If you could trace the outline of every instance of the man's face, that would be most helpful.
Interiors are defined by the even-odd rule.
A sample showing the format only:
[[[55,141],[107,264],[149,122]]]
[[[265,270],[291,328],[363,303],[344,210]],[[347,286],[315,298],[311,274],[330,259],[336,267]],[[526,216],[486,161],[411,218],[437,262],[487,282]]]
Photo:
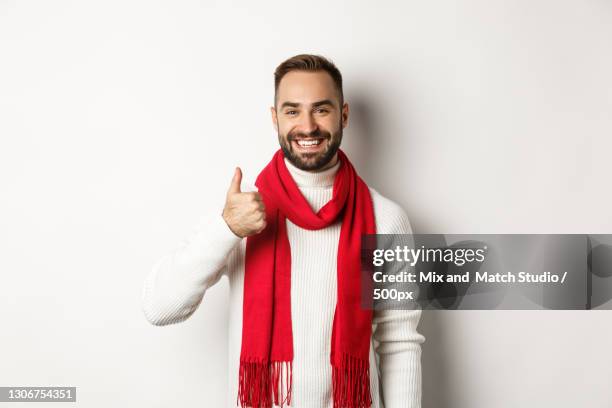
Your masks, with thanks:
[[[291,71],[283,77],[278,87],[276,107],[271,108],[273,121],[278,133],[279,143],[287,159],[298,168],[309,171],[320,170],[327,167],[335,157],[341,142],[343,129],[348,124],[348,104],[340,105],[340,98],[332,78],[326,71],[311,72],[299,71]]]

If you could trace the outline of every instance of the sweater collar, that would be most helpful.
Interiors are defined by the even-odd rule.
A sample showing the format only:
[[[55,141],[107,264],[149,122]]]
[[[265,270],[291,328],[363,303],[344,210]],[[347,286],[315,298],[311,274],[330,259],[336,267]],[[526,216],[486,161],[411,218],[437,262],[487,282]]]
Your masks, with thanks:
[[[286,166],[298,187],[317,187],[321,188],[328,187],[332,187],[334,182],[335,176],[340,166],[340,159],[334,166],[322,171],[313,172],[300,169],[295,166],[286,158],[284,158]]]

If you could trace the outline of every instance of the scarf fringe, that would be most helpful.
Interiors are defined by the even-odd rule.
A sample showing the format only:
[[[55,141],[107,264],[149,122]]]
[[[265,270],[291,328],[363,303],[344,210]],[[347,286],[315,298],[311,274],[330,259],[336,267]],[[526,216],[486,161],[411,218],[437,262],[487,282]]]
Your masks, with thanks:
[[[332,369],[333,396],[334,408],[369,408],[371,404],[369,368],[369,361],[357,358],[344,353],[342,357],[341,365],[339,367],[335,366]]]
[[[280,405],[281,408],[285,405],[290,406],[292,393],[292,361],[249,361],[241,360],[239,372],[239,386],[237,404],[241,407],[264,408],[268,408],[272,406],[272,402],[276,405]]]

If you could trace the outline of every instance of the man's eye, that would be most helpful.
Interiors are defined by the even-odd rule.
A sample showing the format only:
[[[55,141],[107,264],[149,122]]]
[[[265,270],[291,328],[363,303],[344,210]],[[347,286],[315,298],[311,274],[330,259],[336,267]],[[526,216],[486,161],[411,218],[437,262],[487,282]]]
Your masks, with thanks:
[[[295,111],[287,111],[286,114],[290,115],[294,115],[293,114],[298,112]]]
[[[329,111],[328,110],[323,108],[316,110],[319,112],[325,113]]]

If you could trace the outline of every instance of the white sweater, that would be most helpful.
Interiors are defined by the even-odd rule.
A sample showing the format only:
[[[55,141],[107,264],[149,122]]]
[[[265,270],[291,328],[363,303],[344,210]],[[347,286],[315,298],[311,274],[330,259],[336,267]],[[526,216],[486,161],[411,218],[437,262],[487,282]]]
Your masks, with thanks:
[[[226,407],[236,407],[239,359],[241,348],[244,260],[246,241],[233,234],[220,215],[202,216],[190,236],[175,250],[158,260],[147,277],[142,292],[142,307],[147,320],[154,325],[166,325],[184,321],[197,309],[207,289],[226,275],[230,283],[229,316],[229,387]],[[291,252],[291,302],[294,357],[292,406],[296,408],[332,408],[330,349],[332,325],[337,296],[336,267],[337,251],[341,222],[339,221],[324,229],[312,231],[303,229],[287,220],[287,229]],[[421,406],[421,344],[425,339],[417,330],[421,310],[388,310],[374,312],[373,330],[370,352],[370,377],[373,408],[416,408]],[[300,170],[284,159],[288,168],[302,193],[314,211],[318,211],[332,196],[333,181],[339,165],[317,173]],[[408,218],[402,208],[370,188],[374,209],[377,233],[408,234],[412,232]]]

